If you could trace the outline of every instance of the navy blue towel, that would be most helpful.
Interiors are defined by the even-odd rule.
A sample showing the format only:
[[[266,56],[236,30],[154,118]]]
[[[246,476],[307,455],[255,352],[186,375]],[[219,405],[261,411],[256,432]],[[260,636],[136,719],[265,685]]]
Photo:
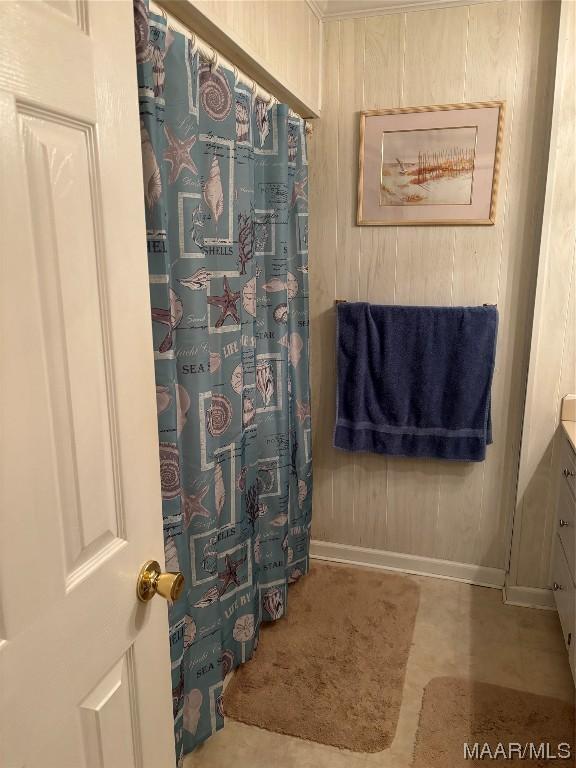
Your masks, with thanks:
[[[462,307],[431,307],[387,306],[342,302],[337,305],[337,409],[333,446],[351,451],[368,451],[399,456],[426,457],[465,461],[481,461],[485,459],[486,445],[492,443],[490,409],[498,320],[496,306]]]

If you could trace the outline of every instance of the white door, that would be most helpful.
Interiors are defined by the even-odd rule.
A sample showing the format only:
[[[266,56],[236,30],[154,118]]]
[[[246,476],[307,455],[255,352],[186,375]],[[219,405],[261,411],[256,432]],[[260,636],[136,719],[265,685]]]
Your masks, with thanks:
[[[159,597],[145,605],[136,601],[136,579],[142,561],[153,558],[163,563],[161,510],[136,78],[131,2],[36,1],[0,2],[0,411],[0,766],[8,768],[173,768],[174,754],[166,603]]]

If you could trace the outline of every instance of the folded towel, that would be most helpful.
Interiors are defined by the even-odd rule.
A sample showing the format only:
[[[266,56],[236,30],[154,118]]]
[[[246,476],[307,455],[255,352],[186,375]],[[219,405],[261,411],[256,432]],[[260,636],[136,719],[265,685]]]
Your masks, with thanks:
[[[342,302],[337,305],[337,409],[333,446],[351,451],[367,451],[401,456],[428,457],[465,461],[481,461],[485,459],[486,445],[492,443],[490,409],[498,319],[496,306],[462,307],[429,307],[387,306]]]

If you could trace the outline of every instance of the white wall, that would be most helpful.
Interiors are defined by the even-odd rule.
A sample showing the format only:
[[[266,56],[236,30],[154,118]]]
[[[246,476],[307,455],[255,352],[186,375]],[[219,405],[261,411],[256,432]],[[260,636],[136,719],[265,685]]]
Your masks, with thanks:
[[[310,142],[310,246],[312,365],[315,485],[313,539],[502,569],[506,568],[515,495],[547,161],[559,10],[558,3],[530,1],[500,2],[328,22],[324,24],[323,111]],[[390,303],[457,304],[498,303],[501,321],[493,393],[493,428],[495,441],[484,464],[465,464],[342,453],[331,448],[334,413],[334,298]],[[359,109],[504,99],[507,107],[496,224],[492,227],[355,227]]]

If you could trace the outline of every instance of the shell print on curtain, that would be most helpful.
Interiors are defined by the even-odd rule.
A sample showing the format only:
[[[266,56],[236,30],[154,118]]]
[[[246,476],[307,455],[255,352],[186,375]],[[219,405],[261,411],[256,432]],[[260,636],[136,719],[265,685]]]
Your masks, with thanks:
[[[167,21],[138,0],[134,6],[152,322],[156,374],[163,515],[167,569],[183,571],[186,581],[185,596],[169,609],[177,761],[223,725],[221,694],[225,674],[253,656],[261,622],[280,619],[286,610],[287,585],[307,572],[312,499],[310,399],[308,376],[307,160],[304,124],[283,105],[270,106],[257,98],[224,67],[211,68],[185,36],[167,27]]]

